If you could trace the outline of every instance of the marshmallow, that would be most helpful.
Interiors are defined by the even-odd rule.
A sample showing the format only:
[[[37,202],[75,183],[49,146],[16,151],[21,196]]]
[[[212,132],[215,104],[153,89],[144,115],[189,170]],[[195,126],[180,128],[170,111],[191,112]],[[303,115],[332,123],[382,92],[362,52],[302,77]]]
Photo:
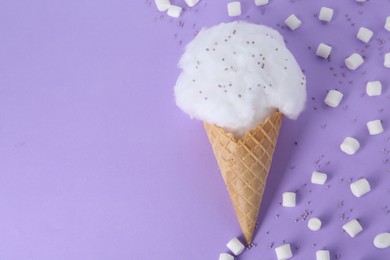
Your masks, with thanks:
[[[241,3],[238,1],[233,1],[235,2],[230,2],[227,4],[228,14],[231,17],[237,16],[241,15]]]
[[[362,178],[350,184],[350,188],[354,196],[359,197],[360,197],[369,192],[371,189],[369,182],[364,178]]]
[[[293,14],[291,15],[285,20],[285,24],[292,30],[296,30],[297,28],[301,26],[302,22]]]
[[[190,7],[192,7],[196,5],[200,0],[185,0],[186,4]]]
[[[355,219],[354,219],[343,225],[342,229],[343,228],[353,239],[358,233],[360,233],[363,229],[359,222]]]
[[[267,5],[269,2],[269,0],[255,0],[256,7],[257,6]]]
[[[370,81],[372,82],[367,82],[366,87],[366,91],[368,96],[378,96],[382,94],[382,85],[380,81]]]
[[[235,255],[237,256],[241,254],[245,248],[245,247],[238,238],[233,238],[226,244],[227,248]]]
[[[330,90],[327,95],[324,101],[326,105],[327,105],[334,108],[339,106],[340,103],[343,97],[343,94],[340,92],[336,90]]]
[[[326,44],[322,43],[320,43],[317,49],[316,54],[316,55],[321,57],[325,59],[327,59],[329,56],[331,52],[332,48],[332,47]]]
[[[360,145],[359,141],[352,137],[346,137],[343,141],[341,145],[340,144],[340,149],[344,152],[349,155],[352,155],[356,153],[360,147]]]
[[[282,196],[283,197],[283,201],[282,203],[283,207],[295,207],[296,205],[296,194],[293,192],[284,192]]]
[[[171,5],[169,0],[155,0],[155,2],[156,6],[159,11],[163,12],[169,9],[170,5]]]
[[[377,135],[383,132],[384,131],[383,127],[381,123],[381,120],[375,120],[367,122],[367,124],[368,130],[370,135]]]
[[[182,8],[178,6],[174,5],[170,5],[169,10],[168,8],[167,14],[168,16],[176,18],[180,17],[182,10]]]
[[[373,242],[374,246],[380,249],[384,249],[385,248],[390,247],[390,233],[380,233],[374,238]]]
[[[313,231],[317,231],[320,230],[322,223],[320,219],[316,218],[312,218],[307,222],[309,223],[307,225],[309,229]]]
[[[327,250],[320,250],[316,251],[316,260],[330,260],[330,252]]]
[[[319,16],[318,18],[319,20],[328,22],[331,21],[331,20],[333,16],[334,10],[330,8],[326,7],[322,7],[320,10]]]
[[[234,257],[231,255],[227,253],[221,253],[219,256],[219,260],[234,260]]]
[[[364,60],[362,56],[356,53],[351,54],[349,57],[345,59],[345,64],[349,70],[355,70],[363,64]]]
[[[384,59],[384,65],[386,68],[390,68],[390,53],[386,53]]]
[[[360,27],[358,32],[357,34],[357,38],[365,43],[368,43],[371,39],[374,33],[372,33],[374,32],[365,27]]]
[[[311,178],[311,183],[316,184],[322,185],[325,184],[325,183],[327,179],[327,175],[326,173],[316,172],[318,171],[313,171]]]
[[[390,32],[390,17],[389,15],[386,19],[385,25],[384,28],[388,31]]]
[[[290,244],[284,244],[280,246],[275,248],[275,250],[277,257],[278,260],[285,260],[290,259],[293,255],[291,249]]]

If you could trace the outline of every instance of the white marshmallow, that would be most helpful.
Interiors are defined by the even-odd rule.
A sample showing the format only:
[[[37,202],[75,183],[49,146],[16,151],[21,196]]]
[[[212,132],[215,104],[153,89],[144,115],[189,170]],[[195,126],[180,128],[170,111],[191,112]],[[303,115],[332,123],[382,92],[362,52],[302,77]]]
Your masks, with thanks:
[[[329,56],[331,52],[332,48],[332,47],[326,44],[322,43],[320,43],[317,49],[316,54],[316,55],[321,57],[325,59],[327,59]]]
[[[324,101],[325,104],[329,106],[334,108],[339,106],[340,103],[343,97],[343,94],[340,92],[336,90],[330,90],[327,95]]]
[[[267,5],[269,2],[269,0],[255,0],[256,7],[257,6]]]
[[[382,85],[380,81],[369,81],[371,82],[367,82],[366,87],[366,91],[368,96],[378,96],[382,94]]]
[[[350,237],[354,238],[357,234],[361,232],[363,229],[359,222],[355,219],[354,219],[343,225],[342,229],[343,228],[350,236]]]
[[[330,260],[330,252],[327,250],[320,250],[316,251],[316,260]]]
[[[196,5],[200,0],[185,0],[186,4],[190,7],[192,7]]]
[[[227,4],[228,14],[231,17],[240,16],[241,14],[241,3],[238,1],[233,1],[235,2],[230,2]]]
[[[295,207],[296,205],[296,193],[292,192],[284,192],[282,196],[283,197],[283,201],[282,203],[283,207]]]
[[[369,192],[371,189],[369,182],[364,178],[362,178],[350,184],[350,188],[354,196],[359,197],[360,197]]]
[[[347,68],[351,70],[355,70],[362,65],[364,61],[363,57],[359,54],[357,53],[353,53],[353,54],[349,56],[349,57],[345,59],[345,64]]]
[[[388,31],[390,32],[390,17],[389,15],[386,19],[385,25],[384,28]]]
[[[237,256],[241,254],[245,248],[244,244],[242,244],[240,240],[237,238],[233,238],[226,244],[227,248],[235,255]]]
[[[330,8],[326,7],[322,7],[320,10],[319,16],[318,18],[319,20],[328,22],[331,21],[331,20],[333,16],[334,10]]]
[[[381,120],[374,120],[367,122],[367,124],[368,130],[370,135],[377,135],[383,132],[384,130],[382,125]]]
[[[365,43],[368,43],[371,39],[374,33],[369,29],[365,27],[360,27],[358,32],[357,34],[357,38]]]
[[[219,256],[219,260],[234,260],[234,257],[231,255],[227,253],[221,253]]]
[[[182,10],[182,8],[178,6],[174,5],[170,5],[169,10],[168,8],[167,14],[168,16],[176,18],[180,17]]]
[[[384,59],[384,65],[386,68],[390,68],[390,53],[386,53]]]
[[[275,250],[277,257],[278,260],[285,260],[290,259],[293,255],[291,249],[290,244],[284,244],[280,246],[275,248]]]
[[[292,30],[295,30],[301,26],[302,22],[293,14],[291,15],[285,20],[285,24]]]
[[[171,5],[169,0],[155,0],[155,2],[156,6],[159,11],[163,12],[169,9],[170,5]]]
[[[380,233],[374,238],[373,242],[374,246],[380,249],[384,249],[385,248],[390,247],[390,233]]]
[[[322,223],[320,219],[316,218],[312,218],[307,222],[309,223],[307,225],[309,229],[313,231],[317,231],[320,230]]]
[[[354,154],[359,150],[360,146],[360,144],[358,140],[352,137],[346,137],[343,141],[341,145],[340,144],[340,149],[344,152],[349,155],[353,155]]]
[[[325,173],[320,172],[316,171],[313,171],[311,178],[311,183],[316,184],[322,185],[325,184],[325,183],[327,179],[327,174]]]

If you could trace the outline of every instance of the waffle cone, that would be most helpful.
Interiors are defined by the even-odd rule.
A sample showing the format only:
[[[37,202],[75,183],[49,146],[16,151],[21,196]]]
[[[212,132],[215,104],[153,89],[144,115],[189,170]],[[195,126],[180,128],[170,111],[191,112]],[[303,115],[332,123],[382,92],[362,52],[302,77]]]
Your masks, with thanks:
[[[278,136],[282,120],[282,114],[279,112],[275,112],[262,123],[252,130],[247,133],[241,138],[237,140],[232,133],[227,133],[221,128],[212,124],[204,123],[205,129],[211,144],[231,200],[240,225],[247,244],[251,243],[255,228],[266,182]]]

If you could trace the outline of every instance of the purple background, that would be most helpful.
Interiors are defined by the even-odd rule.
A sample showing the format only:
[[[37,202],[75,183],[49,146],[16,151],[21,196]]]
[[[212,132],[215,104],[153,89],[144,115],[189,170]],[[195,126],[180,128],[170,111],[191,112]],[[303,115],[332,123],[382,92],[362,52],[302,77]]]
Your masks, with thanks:
[[[361,5],[352,0],[302,0],[296,1],[274,0],[266,7],[255,7],[252,0],[242,1],[243,15],[237,18],[228,18],[226,10],[227,1],[203,0],[191,10],[187,8],[178,20],[157,11],[152,0],[69,1],[49,0],[0,1],[0,260],[123,259],[173,259],[177,260],[218,259],[219,253],[227,251],[226,242],[241,232],[211,149],[201,123],[190,119],[174,105],[173,88],[178,74],[177,63],[184,47],[202,27],[239,19],[265,24],[279,29],[307,75],[308,98],[306,111],[296,121],[284,120],[259,219],[259,227],[254,240],[256,246],[240,255],[239,260],[276,259],[274,248],[284,242],[291,244],[296,259],[314,259],[316,250],[326,248],[330,250],[332,259],[390,260],[390,249],[378,250],[372,244],[373,237],[380,232],[390,232],[390,70],[383,67],[383,54],[390,51],[390,33],[383,29],[385,17],[390,14],[390,0],[373,0]],[[364,176],[372,183],[372,191],[361,198],[354,197],[349,189],[350,182]],[[354,136],[361,141],[361,148],[355,156],[344,155],[338,148],[345,136]],[[353,52],[364,54],[366,61],[362,67],[353,72],[344,68],[343,60]],[[345,96],[339,108],[328,108],[322,102],[329,89],[339,89]],[[353,239],[342,231],[342,225],[352,218],[358,218],[365,230]],[[365,93],[365,83],[370,80],[381,80],[385,90],[380,97],[368,97]],[[294,208],[281,208],[281,194],[285,191],[297,191],[298,205]],[[382,118],[385,132],[376,136],[368,136],[366,121]],[[359,26],[367,26],[376,34],[367,46],[355,38]],[[321,41],[334,47],[330,61],[316,57],[314,51]],[[330,24],[323,24],[316,18],[321,6],[330,6],[336,11]],[[329,173],[329,180],[324,186],[312,185],[309,180],[313,169]],[[292,32],[283,26],[284,19],[293,12],[304,22],[298,30]],[[323,219],[323,228],[316,233],[307,229],[306,213]],[[171,1],[185,7],[184,1]]]

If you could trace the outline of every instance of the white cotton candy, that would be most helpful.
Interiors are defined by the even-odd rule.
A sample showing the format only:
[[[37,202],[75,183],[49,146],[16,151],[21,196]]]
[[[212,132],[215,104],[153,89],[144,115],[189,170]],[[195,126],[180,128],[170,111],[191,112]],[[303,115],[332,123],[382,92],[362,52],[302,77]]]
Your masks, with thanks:
[[[327,250],[320,250],[316,251],[316,260],[330,260],[330,252]]]
[[[362,226],[360,224],[356,219],[354,219],[343,225],[343,229],[351,236],[349,237],[353,238],[363,230]]]
[[[345,153],[349,155],[353,155],[354,154],[359,150],[360,146],[360,144],[358,140],[352,137],[346,137],[343,141],[340,146],[340,149]]]
[[[241,3],[238,1],[233,1],[235,2],[230,2],[227,4],[228,14],[231,17],[233,17],[241,15]]]
[[[382,125],[381,120],[373,120],[368,122],[367,123],[367,127],[370,135],[377,135],[383,132],[384,130]]]
[[[366,87],[366,92],[368,96],[378,96],[382,94],[382,85],[380,81],[369,81],[371,82],[367,82]]]
[[[296,205],[296,193],[292,192],[284,192],[282,195],[282,203],[283,207],[295,207]]]
[[[241,254],[245,248],[244,244],[237,238],[233,238],[226,244],[227,248],[235,255],[237,256]]]
[[[226,131],[233,132],[237,137],[241,137],[248,131],[254,128],[273,112],[277,109],[291,119],[296,119],[304,108],[306,99],[306,84],[305,77],[291,52],[286,47],[282,36],[276,31],[268,27],[244,22],[232,22],[221,24],[211,28],[201,30],[192,42],[188,44],[179,64],[182,71],[176,83],[175,90],[176,104],[185,112],[194,118],[223,127]]]
[[[300,27],[302,23],[301,20],[300,20],[293,14],[291,15],[285,20],[285,24],[292,30],[295,30]]]
[[[290,259],[293,255],[291,249],[290,244],[284,244],[280,246],[275,248],[275,250],[277,257],[278,260],[285,260]]]
[[[371,189],[369,182],[364,178],[362,178],[350,184],[350,188],[354,196],[359,197],[360,197],[369,192]]]
[[[328,22],[331,21],[331,20],[333,16],[334,10],[330,8],[326,7],[322,7],[320,10],[319,16],[319,20]]]
[[[231,255],[227,253],[221,253],[219,256],[219,260],[234,260],[234,257]]]
[[[373,241],[374,246],[380,249],[384,249],[385,248],[390,247],[390,233],[381,233],[376,236],[375,237]]]

